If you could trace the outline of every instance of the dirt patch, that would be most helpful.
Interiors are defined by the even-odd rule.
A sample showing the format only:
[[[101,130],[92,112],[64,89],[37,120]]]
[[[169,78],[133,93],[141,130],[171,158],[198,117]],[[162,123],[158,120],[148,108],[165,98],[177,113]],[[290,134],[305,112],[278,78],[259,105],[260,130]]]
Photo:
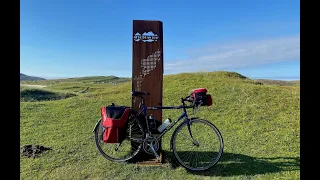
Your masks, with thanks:
[[[33,158],[37,157],[42,153],[48,150],[52,150],[51,148],[42,146],[40,145],[26,145],[21,148],[21,154],[25,157],[33,157]]]

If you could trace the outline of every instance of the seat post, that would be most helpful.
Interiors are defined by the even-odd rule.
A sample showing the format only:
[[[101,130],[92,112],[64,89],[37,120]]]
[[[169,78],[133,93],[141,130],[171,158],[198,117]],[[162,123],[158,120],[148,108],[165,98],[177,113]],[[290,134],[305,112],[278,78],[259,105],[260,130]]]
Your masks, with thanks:
[[[139,96],[141,100],[141,105],[145,105],[145,101],[142,95]]]

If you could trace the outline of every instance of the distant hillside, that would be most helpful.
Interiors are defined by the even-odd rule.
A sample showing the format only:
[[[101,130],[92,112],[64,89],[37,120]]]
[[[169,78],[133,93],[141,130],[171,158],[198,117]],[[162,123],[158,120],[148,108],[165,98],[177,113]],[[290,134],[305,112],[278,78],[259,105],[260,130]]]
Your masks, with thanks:
[[[76,82],[91,83],[100,84],[109,83],[118,83],[127,82],[131,80],[131,78],[127,78],[112,76],[87,76],[85,77],[79,77],[71,78],[55,79],[50,81],[54,81],[71,82]]]
[[[46,79],[38,77],[25,75],[25,74],[20,73],[20,81],[28,80],[32,80],[30,81],[35,80],[46,80]]]

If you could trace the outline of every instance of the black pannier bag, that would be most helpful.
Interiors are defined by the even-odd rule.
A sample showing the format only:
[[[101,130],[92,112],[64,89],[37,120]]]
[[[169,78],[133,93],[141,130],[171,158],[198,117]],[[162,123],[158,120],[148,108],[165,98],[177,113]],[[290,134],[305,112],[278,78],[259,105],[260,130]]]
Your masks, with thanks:
[[[126,131],[125,127],[129,117],[130,112],[130,108],[125,106],[119,106],[109,105],[111,106],[106,106],[102,107],[101,111],[102,125],[104,129],[103,134],[103,141],[106,143],[118,143],[122,141],[125,135]]]
[[[190,97],[194,102],[196,105],[207,106],[211,106],[212,104],[212,98],[210,94],[207,94],[207,89],[205,88],[198,88],[193,90],[192,89],[190,96],[192,97]]]

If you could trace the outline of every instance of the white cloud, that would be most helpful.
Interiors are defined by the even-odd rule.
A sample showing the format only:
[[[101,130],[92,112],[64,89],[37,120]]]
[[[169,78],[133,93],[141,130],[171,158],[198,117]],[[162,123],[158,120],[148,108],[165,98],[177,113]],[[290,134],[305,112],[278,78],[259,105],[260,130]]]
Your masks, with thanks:
[[[237,68],[251,67],[253,66],[273,63],[282,61],[293,60],[300,60],[300,36],[294,36],[292,37],[284,37],[247,42],[233,43],[220,45],[216,45],[199,49],[195,49],[189,50],[189,58],[184,60],[177,61],[164,64],[164,70],[166,74],[183,72],[198,71],[206,71],[225,70]]]

